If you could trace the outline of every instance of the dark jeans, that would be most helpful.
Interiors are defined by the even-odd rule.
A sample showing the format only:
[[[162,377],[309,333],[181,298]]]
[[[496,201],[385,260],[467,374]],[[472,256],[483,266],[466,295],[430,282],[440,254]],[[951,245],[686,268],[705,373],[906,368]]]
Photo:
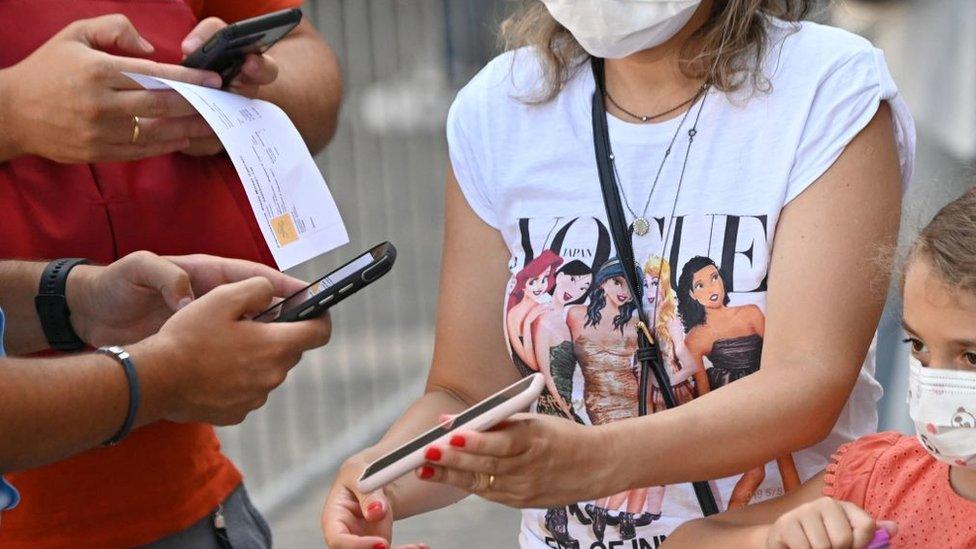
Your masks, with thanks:
[[[179,548],[200,549],[269,549],[272,545],[272,536],[268,524],[254,507],[242,483],[235,489],[221,505],[210,514],[188,528],[144,546],[145,549],[175,549]]]

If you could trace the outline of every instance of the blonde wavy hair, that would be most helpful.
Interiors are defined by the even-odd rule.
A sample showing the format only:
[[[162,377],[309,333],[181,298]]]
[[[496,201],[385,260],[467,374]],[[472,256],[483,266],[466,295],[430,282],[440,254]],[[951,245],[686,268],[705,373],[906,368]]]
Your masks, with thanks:
[[[658,281],[660,293],[663,297],[656,305],[655,331],[664,352],[673,354],[673,343],[668,325],[669,322],[677,317],[676,297],[671,286],[671,271],[670,264],[665,260],[655,255],[651,255],[646,262],[643,269],[647,280],[655,277]]]
[[[685,45],[681,55],[681,69],[689,78],[705,80],[718,90],[725,92],[736,91],[749,84],[757,91],[769,91],[769,82],[761,72],[762,60],[767,50],[767,30],[765,16],[772,16],[788,21],[798,21],[810,11],[815,0],[714,0],[708,18]],[[544,80],[538,94],[523,100],[529,103],[544,103],[554,99],[578,68],[588,61],[589,56],[568,31],[551,16],[544,4],[537,0],[523,0],[521,7],[501,24],[501,36],[504,47],[510,49],[531,46],[538,52]]]

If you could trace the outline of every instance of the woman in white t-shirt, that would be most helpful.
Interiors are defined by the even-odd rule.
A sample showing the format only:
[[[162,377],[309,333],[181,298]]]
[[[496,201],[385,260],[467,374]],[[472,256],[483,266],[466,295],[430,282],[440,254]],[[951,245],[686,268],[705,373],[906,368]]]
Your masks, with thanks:
[[[329,547],[381,547],[389,543],[394,520],[447,505],[470,493],[525,509],[519,539],[522,547],[655,547],[679,524],[701,514],[690,480],[708,479],[720,509],[727,508],[742,472],[752,470],[735,494],[756,501],[783,493],[784,462],[794,461],[802,481],[819,470],[839,444],[876,429],[879,394],[870,347],[884,299],[886,271],[874,262],[877,250],[896,241],[902,190],[911,177],[915,129],[879,52],[863,39],[840,30],[797,20],[812,2],[797,0],[545,0],[528,4],[502,27],[514,48],[492,61],[459,93],[447,120],[451,167],[447,182],[445,241],[434,357],[427,390],[377,444],[350,458],[341,469],[322,514]],[[354,483],[366,463],[435,423],[440,414],[457,412],[518,378],[509,343],[531,344],[531,326],[504,321],[511,279],[542,256],[582,262],[595,274],[588,298],[566,311],[571,342],[554,342],[564,379],[572,372],[570,407],[584,424],[545,414],[522,415],[491,433],[466,432],[427,452],[428,465],[373,494],[358,494]],[[617,251],[603,252],[609,232],[594,148],[594,91],[604,90],[611,155],[638,265],[654,256],[669,263],[676,300],[708,309],[701,319],[680,319],[685,342],[702,364],[682,364],[684,353],[668,353],[672,373],[705,367],[709,376],[672,375],[692,380],[694,399],[677,407],[634,418],[634,386],[640,370],[633,355],[636,317],[626,294],[606,296]],[[576,315],[599,299],[613,298],[613,314]],[[699,263],[714,263],[716,284],[695,280]],[[603,348],[582,335],[615,333],[619,345]],[[677,323],[657,321],[658,309],[644,306],[657,331]],[[677,278],[688,269],[691,287],[681,292]],[[590,57],[606,76],[598,89]],[[721,381],[706,397],[704,382]],[[594,377],[592,366],[612,370]],[[550,301],[538,292],[536,307]]]

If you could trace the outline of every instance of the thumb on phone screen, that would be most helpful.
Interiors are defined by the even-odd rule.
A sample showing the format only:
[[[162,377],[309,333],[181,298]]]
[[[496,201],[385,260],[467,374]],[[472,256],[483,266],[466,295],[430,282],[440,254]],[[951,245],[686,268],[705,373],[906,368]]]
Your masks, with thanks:
[[[250,318],[260,313],[270,305],[274,293],[274,289],[270,281],[262,277],[253,277],[242,281],[226,284],[218,287],[197,300],[209,304],[219,304],[217,313],[225,318],[230,319]]]

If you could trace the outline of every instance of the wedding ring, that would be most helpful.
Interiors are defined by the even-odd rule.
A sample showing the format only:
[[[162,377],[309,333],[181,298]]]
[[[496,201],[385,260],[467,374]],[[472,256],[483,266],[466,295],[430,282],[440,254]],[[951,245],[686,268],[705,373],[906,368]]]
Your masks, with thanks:
[[[139,117],[137,116],[133,116],[134,124],[132,136],[131,141],[132,145],[136,143],[138,139],[140,134],[140,130]]]
[[[476,491],[481,492],[490,490],[493,488],[495,481],[495,475],[491,474],[481,473],[476,473],[477,479],[478,480],[477,487],[485,487]]]

